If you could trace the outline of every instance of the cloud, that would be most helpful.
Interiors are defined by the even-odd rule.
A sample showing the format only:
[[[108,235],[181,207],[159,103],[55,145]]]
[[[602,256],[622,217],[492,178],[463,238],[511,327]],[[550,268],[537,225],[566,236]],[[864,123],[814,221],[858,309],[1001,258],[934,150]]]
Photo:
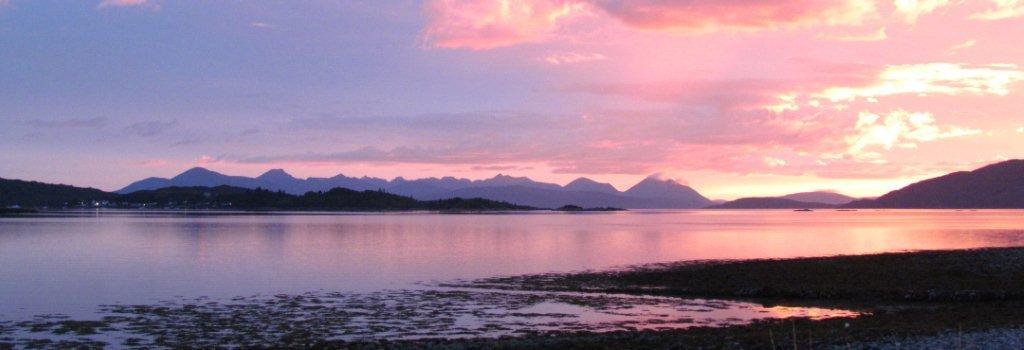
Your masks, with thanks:
[[[776,92],[795,82],[755,79],[737,79],[733,80],[686,80],[628,83],[591,83],[565,86],[564,91],[577,92],[601,95],[627,97],[644,101],[677,104],[698,104],[708,106],[713,106],[743,104],[755,104],[768,101],[773,101],[776,96]]]
[[[932,113],[920,112],[909,112],[902,110],[894,110],[885,115],[881,115],[866,111],[859,114],[854,130],[854,134],[847,137],[846,141],[849,146],[846,152],[856,158],[880,158],[880,154],[871,149],[881,149],[888,150],[895,147],[906,148],[916,148],[918,143],[934,141],[940,139],[961,137],[979,134],[979,130],[965,128],[954,126],[938,126]]]
[[[563,0],[524,0],[520,1],[502,0],[430,0],[425,3],[425,11],[429,20],[422,36],[434,47],[482,50],[544,40],[555,28],[560,20],[578,13],[582,4],[577,1]]]
[[[949,63],[929,63],[925,64],[891,65],[879,74],[877,81],[867,86],[851,87],[832,87],[823,91],[815,96],[835,102],[844,101],[852,101],[859,98],[871,99],[879,97],[905,94],[928,95],[1008,95],[1013,84],[1024,81],[1024,71],[1014,64],[968,65]]]
[[[509,165],[491,165],[489,166],[472,166],[470,170],[479,171],[516,171],[531,170],[534,168],[529,166]]]
[[[818,35],[818,38],[840,41],[865,42],[874,41],[881,41],[888,38],[885,27],[882,27],[872,32],[866,33],[823,33]]]
[[[711,31],[724,29],[741,30],[755,30],[789,28],[814,25],[858,25],[875,13],[874,1],[864,0],[758,0],[736,1],[668,0],[636,0],[630,1],[608,0],[591,0],[590,2],[610,15],[631,26],[648,29],[695,31]]]
[[[583,63],[587,62],[604,60],[608,58],[602,54],[596,53],[560,52],[562,53],[552,53],[545,56],[544,61],[553,65],[572,64]]]
[[[216,156],[217,157],[207,155],[203,155],[193,162],[193,163],[206,165],[213,164],[223,163],[228,157],[224,155]]]
[[[915,23],[921,15],[930,13],[941,7],[950,5],[950,0],[895,0],[896,12],[902,15],[907,23]]]
[[[132,165],[140,167],[151,168],[159,168],[167,166],[171,163],[164,159],[145,159],[131,162]]]
[[[127,134],[142,137],[149,137],[156,136],[169,129],[170,129],[177,125],[177,121],[149,121],[145,122],[139,122],[128,125],[124,130]]]
[[[255,21],[249,23],[249,26],[253,28],[267,29],[271,29],[276,27],[275,26],[271,24],[264,22]]]
[[[98,4],[97,8],[120,7],[131,7],[135,6],[152,5],[146,0],[103,0]]]
[[[750,31],[784,29],[817,25],[831,26],[842,25],[860,25],[867,19],[876,16],[874,2],[870,0],[751,0],[744,1],[658,0],[518,0],[428,0],[424,7],[428,20],[423,32],[423,38],[432,47],[481,50],[549,40],[563,27],[579,18],[614,19],[630,27],[639,29],[693,33],[702,33],[722,30],[735,31]]]
[[[579,114],[548,114],[502,111],[372,117],[318,117],[293,120],[282,131],[315,140],[319,135],[346,142],[333,144],[332,151],[292,152],[285,150],[263,154],[236,155],[229,160],[242,163],[376,164],[437,164],[469,166],[543,166],[557,173],[587,173],[645,174],[671,167],[746,172],[766,167],[761,159],[749,157],[772,149],[817,148],[821,138],[836,138],[835,133],[842,131],[829,116],[799,115],[729,107],[741,105],[729,103],[716,108],[686,107],[652,110],[594,110]]]
[[[999,20],[1024,16],[1024,1],[1020,0],[991,0],[995,4],[995,8],[987,10],[983,12],[976,13],[971,16],[971,19],[982,20]]]
[[[55,120],[49,120],[35,119],[27,122],[29,126],[40,128],[99,128],[104,126],[108,123],[105,117],[95,117],[93,118],[78,118]]]
[[[958,51],[973,47],[976,43],[976,40],[972,39],[960,43],[952,46],[951,46],[949,50],[952,51]]]
[[[779,167],[784,166],[788,163],[783,159],[769,156],[765,156],[767,157],[764,157],[764,162],[770,167]]]

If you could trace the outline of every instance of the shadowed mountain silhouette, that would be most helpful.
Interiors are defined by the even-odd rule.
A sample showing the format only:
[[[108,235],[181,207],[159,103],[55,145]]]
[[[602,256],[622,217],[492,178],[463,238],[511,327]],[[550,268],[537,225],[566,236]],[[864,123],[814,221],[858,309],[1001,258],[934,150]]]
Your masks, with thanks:
[[[260,184],[269,185],[265,188],[273,188],[273,189],[295,194],[302,193],[309,191],[309,188],[306,181],[298,179],[289,174],[282,169],[272,169],[255,178],[258,187]]]
[[[661,179],[653,175],[646,178],[624,192],[625,195],[632,197],[665,199],[679,202],[679,206],[672,207],[695,208],[705,207],[712,202],[701,194],[689,187],[678,183],[674,180],[668,179]]]
[[[807,209],[830,208],[836,207],[833,205],[824,203],[806,202],[798,201],[790,199],[773,197],[750,197],[746,198],[742,198],[724,203],[707,207],[709,209]]]
[[[876,199],[856,201],[843,206],[853,208],[917,208],[950,209],[985,208],[995,209],[1024,208],[1024,160],[1009,160],[970,171],[961,171],[918,182],[888,193]]]
[[[170,179],[150,178],[131,184],[116,192],[129,193],[141,190],[151,190],[173,186],[184,187],[226,185],[245,188],[261,188],[298,195],[311,191],[327,191],[334,188],[345,188],[358,191],[373,190],[384,190],[390,193],[412,197],[421,200],[432,200],[459,197],[498,200],[537,207],[554,208],[569,205],[588,207],[647,208],[699,208],[707,205],[711,202],[691,188],[669,180],[660,180],[651,176],[624,193],[610,185],[583,178],[578,179],[563,187],[557,184],[540,182],[524,177],[517,177],[501,174],[489,179],[473,180],[450,177],[409,180],[399,177],[389,181],[384,179],[367,177],[357,178],[340,175],[329,178],[317,178],[297,179],[281,169],[273,169],[255,178],[225,175],[202,168],[192,168]]]
[[[849,203],[857,199],[853,197],[830,191],[814,191],[812,192],[805,192],[795,193],[779,197],[777,198],[787,199],[801,202],[814,203],[820,203],[834,205],[839,205]]]
[[[583,191],[616,194],[620,193],[616,188],[609,184],[597,182],[588,178],[582,177],[574,180],[564,186],[564,190],[575,191]]]
[[[84,205],[89,206],[95,201],[115,200],[118,195],[93,188],[83,188],[66,185],[49,184],[33,181],[25,181],[0,178],[0,208],[9,206],[34,207],[56,207]]]

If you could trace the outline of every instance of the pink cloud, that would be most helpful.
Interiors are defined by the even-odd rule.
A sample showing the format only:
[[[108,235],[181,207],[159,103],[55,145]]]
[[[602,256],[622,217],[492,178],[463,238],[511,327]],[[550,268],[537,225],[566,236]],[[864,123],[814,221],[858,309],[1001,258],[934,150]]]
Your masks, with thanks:
[[[550,64],[556,65],[569,64],[573,64],[604,60],[608,59],[605,55],[597,53],[562,52],[558,53],[552,53],[545,56],[544,61]]]
[[[149,168],[160,168],[168,166],[171,163],[167,160],[163,159],[146,159],[138,161],[133,164],[140,167]]]
[[[787,28],[811,25],[858,25],[875,13],[874,2],[864,0],[815,0],[805,1],[783,0],[736,0],[714,1],[683,0],[679,1],[663,0],[635,0],[631,1],[591,0],[592,3],[610,15],[631,26],[650,29],[663,29],[693,31],[704,31],[722,29],[753,30]]]
[[[426,41],[434,47],[480,50],[544,41],[552,37],[566,22],[580,17],[613,18],[633,28],[687,32],[707,32],[720,30],[751,31],[770,29],[784,29],[817,25],[859,25],[876,15],[874,3],[868,0],[824,0],[804,1],[788,0],[706,1],[686,0],[682,1],[650,0],[616,1],[606,0],[429,0],[424,7],[429,21],[423,33]]]
[[[447,48],[463,48],[479,50],[539,41],[550,35],[560,20],[580,12],[580,4],[574,0],[529,0],[519,1],[497,0],[430,0],[424,6],[429,20],[423,36],[432,46]]]
[[[930,13],[942,7],[950,5],[950,0],[895,0],[894,4],[896,8],[896,12],[902,15],[907,23],[914,23],[923,15]]]

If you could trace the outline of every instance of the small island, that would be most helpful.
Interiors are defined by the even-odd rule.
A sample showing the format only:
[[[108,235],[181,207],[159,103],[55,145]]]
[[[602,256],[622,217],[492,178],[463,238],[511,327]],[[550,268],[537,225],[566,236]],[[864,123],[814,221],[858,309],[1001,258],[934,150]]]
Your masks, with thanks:
[[[576,205],[564,205],[564,206],[554,209],[555,211],[570,212],[600,212],[621,211],[625,211],[627,210],[622,208],[608,207],[600,207],[586,208]]]

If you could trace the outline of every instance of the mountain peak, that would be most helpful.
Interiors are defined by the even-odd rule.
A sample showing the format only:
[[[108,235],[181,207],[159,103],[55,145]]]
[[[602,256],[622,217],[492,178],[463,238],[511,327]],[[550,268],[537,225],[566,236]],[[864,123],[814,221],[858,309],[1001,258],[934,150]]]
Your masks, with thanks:
[[[271,181],[280,180],[293,180],[295,179],[292,175],[288,174],[285,170],[277,168],[278,169],[271,169],[267,171],[261,175],[256,178],[262,180],[267,180]]]
[[[594,183],[599,183],[594,180],[584,177],[580,177],[575,179],[571,182],[568,184],[581,183],[579,184]]]
[[[671,184],[675,184],[681,186],[686,186],[681,183],[673,179],[669,178],[664,175],[659,173],[655,173],[648,176],[643,179],[640,183],[656,183]]]
[[[565,190],[574,191],[600,192],[605,193],[619,193],[619,191],[609,184],[605,183],[601,183],[585,177],[580,177],[567,184],[563,187]]]
[[[209,173],[214,172],[206,168],[196,166],[198,167],[193,167],[183,172],[182,173],[182,174],[195,173]]]
[[[197,177],[213,176],[222,175],[222,174],[212,171],[203,167],[193,167],[179,174],[172,179],[192,178]]]
[[[691,202],[695,204],[706,205],[710,203],[708,199],[697,192],[690,187],[682,184],[674,180],[666,178],[658,174],[654,174],[646,178],[624,192],[627,195],[635,197],[648,198],[669,198]]]

